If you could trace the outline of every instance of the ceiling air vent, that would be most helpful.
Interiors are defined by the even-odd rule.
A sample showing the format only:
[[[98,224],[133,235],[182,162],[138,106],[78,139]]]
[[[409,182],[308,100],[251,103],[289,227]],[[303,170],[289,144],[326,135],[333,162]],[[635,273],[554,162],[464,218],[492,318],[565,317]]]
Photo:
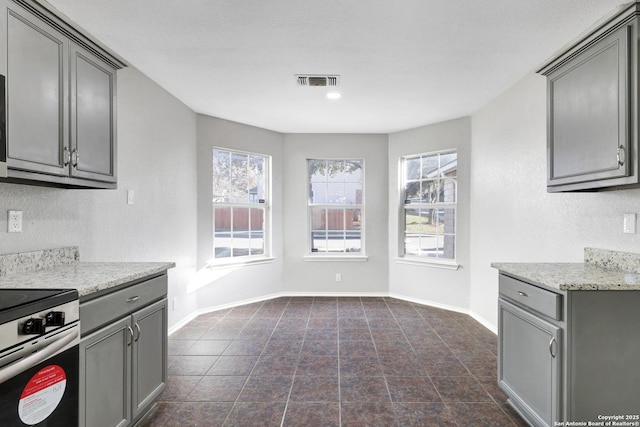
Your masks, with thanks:
[[[339,86],[339,75],[295,75],[297,82],[297,86],[322,86],[335,87]]]

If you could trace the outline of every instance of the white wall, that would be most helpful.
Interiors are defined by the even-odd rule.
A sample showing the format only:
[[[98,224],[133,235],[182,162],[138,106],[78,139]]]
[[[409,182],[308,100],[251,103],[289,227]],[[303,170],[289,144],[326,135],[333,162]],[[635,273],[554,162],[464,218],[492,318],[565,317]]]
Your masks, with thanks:
[[[284,278],[284,291],[291,293],[339,294],[352,293],[380,293],[388,291],[387,229],[388,216],[387,207],[388,200],[387,169],[387,135],[332,134],[286,134],[284,138],[285,167],[283,171],[284,179]],[[363,158],[365,163],[365,232],[367,261],[333,261],[311,262],[302,259],[307,252],[307,219],[306,210],[308,193],[307,162],[311,158],[323,159],[338,158]],[[342,276],[342,281],[337,283],[334,276],[339,272]]]
[[[526,262],[550,261],[555,262],[579,262],[583,260],[583,247],[593,247],[634,252],[640,248],[640,234],[622,234],[623,213],[640,212],[640,189],[591,193],[546,193],[546,85],[544,77],[531,73],[472,116],[471,209],[471,310],[494,325],[497,325],[498,272],[490,267],[491,262],[509,261]]]
[[[467,309],[469,305],[469,276],[470,268],[469,245],[469,232],[470,212],[469,206],[470,184],[471,139],[471,120],[467,117],[392,134],[389,137],[389,178],[388,182],[389,200],[388,254],[389,260],[389,290],[392,295],[421,301],[436,305],[461,309]],[[453,148],[458,150],[458,196],[456,230],[456,258],[461,267],[456,271],[442,269],[431,266],[421,266],[398,263],[397,259],[400,252],[402,227],[400,206],[402,201],[399,161],[402,156],[444,150]]]
[[[284,165],[282,134],[234,122],[202,115],[197,116],[197,138],[198,142],[197,157],[198,201],[198,263],[199,271],[195,282],[191,283],[190,292],[197,297],[199,309],[204,310],[243,301],[248,301],[281,292],[282,288],[283,246],[282,240],[283,230],[283,211],[282,170]],[[272,222],[272,254],[275,259],[272,263],[213,270],[201,269],[213,256],[212,175],[212,147],[219,147],[270,155],[272,159],[272,192],[271,196]]]
[[[194,310],[196,302],[187,300],[185,289],[195,269],[196,239],[195,123],[196,117],[192,111],[134,68],[130,67],[118,72],[118,190],[69,190],[0,183],[0,253],[10,253],[74,245],[79,246],[81,261],[174,261],[177,267],[169,271],[169,298],[179,297],[181,310],[169,312],[169,325],[173,324]],[[6,212],[9,208],[23,211],[23,232],[8,234],[6,230]],[[135,191],[135,205],[127,205],[127,192],[130,188]]]

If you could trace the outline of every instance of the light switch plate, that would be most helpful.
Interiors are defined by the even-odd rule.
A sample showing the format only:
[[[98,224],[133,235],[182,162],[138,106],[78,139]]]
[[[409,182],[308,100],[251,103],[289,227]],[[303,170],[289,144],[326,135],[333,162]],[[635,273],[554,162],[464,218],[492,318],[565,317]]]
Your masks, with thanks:
[[[631,214],[624,214],[623,228],[623,232],[627,234],[635,234],[636,230],[637,214],[633,213]]]

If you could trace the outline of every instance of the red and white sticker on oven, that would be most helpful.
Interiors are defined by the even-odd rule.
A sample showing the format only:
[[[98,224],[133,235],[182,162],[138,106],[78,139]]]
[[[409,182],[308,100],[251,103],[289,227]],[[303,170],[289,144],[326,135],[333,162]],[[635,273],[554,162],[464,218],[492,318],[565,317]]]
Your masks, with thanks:
[[[57,407],[62,399],[66,386],[66,373],[59,365],[50,365],[38,371],[30,380],[22,392],[18,406],[18,414],[23,423],[29,425],[33,425],[41,422],[49,417]]]

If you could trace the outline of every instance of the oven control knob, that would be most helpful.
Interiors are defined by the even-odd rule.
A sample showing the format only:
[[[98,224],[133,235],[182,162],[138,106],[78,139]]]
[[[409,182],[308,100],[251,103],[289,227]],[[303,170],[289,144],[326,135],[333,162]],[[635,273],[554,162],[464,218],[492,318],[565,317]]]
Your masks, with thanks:
[[[46,326],[64,326],[65,322],[65,314],[64,312],[56,311],[52,311],[48,313],[47,313],[45,317],[46,322]]]
[[[45,319],[39,318],[32,318],[28,320],[23,324],[22,332],[25,334],[36,334],[40,335],[45,333]]]

